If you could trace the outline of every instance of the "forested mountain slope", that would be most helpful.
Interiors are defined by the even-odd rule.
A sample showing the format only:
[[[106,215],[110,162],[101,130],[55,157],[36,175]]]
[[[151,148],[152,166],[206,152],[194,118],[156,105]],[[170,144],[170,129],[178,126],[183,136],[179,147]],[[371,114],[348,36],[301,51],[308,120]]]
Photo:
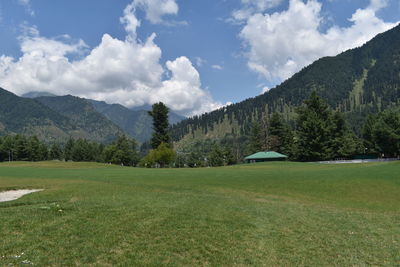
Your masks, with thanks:
[[[147,110],[135,110],[129,109],[119,104],[108,104],[102,101],[88,100],[94,107],[95,109],[117,125],[127,133],[141,143],[149,140],[153,131],[152,128],[152,119],[149,115]],[[169,120],[171,124],[177,123],[185,118],[178,115],[171,111],[169,115]]]
[[[75,127],[73,135],[100,142],[109,142],[113,140],[117,137],[125,134],[124,131],[103,115],[98,112],[88,100],[70,95],[65,95],[67,96],[41,97],[34,98],[35,100],[43,104],[62,115],[68,118]]]
[[[94,109],[86,100],[71,96],[57,97],[41,97],[33,99],[18,96],[4,89],[0,88],[0,134],[13,134],[36,135],[42,140],[49,142],[65,142],[69,137],[78,138],[85,138],[93,141],[105,143],[110,142],[120,135],[125,133],[110,121]]]
[[[68,118],[64,116],[44,105],[34,100],[20,97],[10,92],[0,88],[0,133],[4,134],[7,133],[20,133],[30,135],[39,135],[46,139],[58,139],[66,138],[69,134],[68,132],[72,130],[73,126]]]
[[[66,134],[62,133],[62,139],[66,136],[80,137],[101,142],[108,142],[123,134],[127,135],[142,143],[150,139],[152,132],[152,120],[147,111],[151,110],[151,106],[145,106],[142,108],[130,109],[119,104],[108,104],[102,101],[98,101],[71,96],[58,96],[44,92],[33,92],[22,95],[23,99],[28,98],[25,102],[35,102],[30,99],[33,99],[51,109],[57,114],[63,116],[68,122],[69,128],[73,129]],[[169,120],[172,125],[186,118],[179,115],[171,111],[169,115]],[[22,132],[18,130],[17,133]]]
[[[263,117],[274,112],[280,113],[289,121],[293,121],[295,108],[300,105],[314,90],[334,109],[344,111],[354,130],[359,134],[361,126],[369,113],[376,113],[390,107],[400,105],[400,24],[398,26],[384,33],[378,35],[360,48],[351,49],[336,56],[322,58],[305,68],[283,83],[264,94],[221,109],[185,120],[171,128],[172,136],[175,141],[184,140],[189,141],[194,139],[221,138],[228,134],[232,134],[241,136],[250,134],[252,121],[259,120]]]

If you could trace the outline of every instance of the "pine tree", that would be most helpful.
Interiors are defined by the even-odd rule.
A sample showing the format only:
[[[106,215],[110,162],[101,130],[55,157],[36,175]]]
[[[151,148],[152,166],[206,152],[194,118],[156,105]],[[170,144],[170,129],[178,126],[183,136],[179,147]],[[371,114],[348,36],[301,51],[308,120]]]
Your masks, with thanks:
[[[303,106],[299,107],[297,111],[298,116],[297,121],[297,157],[299,160],[308,161],[322,160],[329,159],[330,156],[329,149],[331,123],[331,112],[329,109],[327,104],[313,91],[310,96],[310,98],[305,101]]]
[[[218,145],[215,145],[213,150],[212,151],[209,155],[209,162],[212,167],[223,166],[224,164],[224,153]]]
[[[13,160],[24,161],[28,160],[29,158],[29,152],[27,138],[24,136],[20,135],[16,135],[14,144],[15,144],[14,148],[15,150],[14,151]]]
[[[364,124],[362,132],[363,143],[365,150],[364,152],[368,154],[374,153],[378,153],[379,149],[376,144],[374,138],[373,133],[374,135],[374,129],[377,118],[375,115],[370,114]]]
[[[281,153],[288,155],[291,155],[292,153],[293,135],[289,127],[283,120],[282,116],[278,113],[273,113],[270,120],[268,130],[268,144],[269,150],[275,151]]]
[[[262,136],[262,130],[260,124],[257,122],[253,122],[250,139],[250,149],[251,153],[255,153],[261,151],[263,147]]]
[[[40,142],[36,135],[31,137],[29,137],[27,151],[28,149],[28,159],[31,161],[38,161],[42,159],[40,152]]]
[[[153,149],[157,149],[161,143],[166,143],[164,144],[171,145],[171,141],[168,129],[169,128],[168,115],[169,109],[161,102],[152,105],[152,111],[149,111],[149,115],[153,118],[153,131],[154,129],[153,135],[151,139],[151,145]]]
[[[64,157],[65,161],[73,160],[72,159],[72,151],[74,147],[75,143],[75,141],[71,136],[65,145],[64,150]]]
[[[134,140],[130,140],[124,135],[118,138],[115,144],[116,148],[116,153],[113,157],[112,162],[118,164],[122,164],[126,166],[135,166],[138,161],[138,156],[136,151],[136,147],[137,147],[136,143]]]
[[[384,156],[395,157],[400,155],[400,110],[389,109],[379,114],[378,119],[375,124],[373,130],[373,134],[374,140],[380,151]]]
[[[49,155],[49,151],[48,146],[44,143],[41,142],[39,145],[38,156],[38,160],[42,161],[47,160],[48,160]]]
[[[62,150],[59,144],[53,144],[50,149],[50,154],[49,152],[50,159],[55,160],[61,160],[63,158],[62,151]]]
[[[330,131],[331,132],[330,151],[330,158],[348,158],[353,155],[360,151],[361,144],[358,140],[354,133],[350,131],[349,127],[342,113],[340,112],[335,112],[332,117],[332,123]]]

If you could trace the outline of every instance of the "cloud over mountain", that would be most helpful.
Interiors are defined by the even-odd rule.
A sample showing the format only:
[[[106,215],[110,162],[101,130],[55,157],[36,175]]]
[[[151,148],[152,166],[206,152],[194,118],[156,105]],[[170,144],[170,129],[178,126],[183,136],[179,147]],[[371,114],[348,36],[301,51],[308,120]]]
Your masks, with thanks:
[[[347,27],[331,26],[325,31],[321,31],[321,27],[326,19],[322,12],[322,2],[315,0],[304,1],[298,0],[290,0],[288,9],[270,14],[262,12],[270,5],[277,5],[280,1],[260,1],[259,10],[253,8],[251,14],[239,13],[234,13],[232,17],[245,23],[239,35],[247,47],[246,54],[249,68],[258,73],[272,83],[276,84],[288,78],[303,67],[324,56],[333,56],[347,49],[360,46],[377,34],[394,27],[397,23],[388,23],[377,17],[377,12],[386,6],[386,0],[371,0],[367,7],[356,10],[350,19],[351,25]]]
[[[136,8],[142,8],[146,13],[146,18],[155,23],[161,22],[162,15],[169,15],[178,13],[178,8],[174,0],[135,0],[126,7],[120,20],[124,26],[127,33],[126,40],[120,40],[108,34],[104,34],[99,45],[90,50],[83,40],[74,40],[68,36],[63,36],[56,38],[48,38],[41,36],[37,28],[33,27],[26,27],[20,39],[22,56],[18,58],[9,57],[4,55],[0,57],[0,85],[18,94],[22,94],[31,91],[45,91],[60,95],[69,94],[115,103],[119,103],[131,107],[163,101],[174,110],[186,116],[202,113],[220,107],[221,103],[215,102],[209,93],[201,87],[200,75],[188,58],[183,56],[167,62],[165,68],[160,62],[162,50],[155,42],[156,34],[151,34],[144,42],[137,37],[137,30],[140,26],[140,22],[136,16]]]

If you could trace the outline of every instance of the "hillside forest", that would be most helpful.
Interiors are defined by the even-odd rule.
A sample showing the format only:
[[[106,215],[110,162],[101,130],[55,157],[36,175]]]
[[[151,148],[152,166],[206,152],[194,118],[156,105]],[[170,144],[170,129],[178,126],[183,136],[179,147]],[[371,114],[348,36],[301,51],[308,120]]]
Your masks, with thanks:
[[[106,145],[83,139],[76,139],[70,138],[65,144],[57,143],[50,144],[39,140],[37,136],[11,135],[0,137],[0,161],[40,161],[45,160],[88,161],[109,163],[127,166],[164,167],[198,167],[231,165],[243,162],[244,157],[253,153],[261,151],[276,151],[289,156],[289,160],[302,161],[316,161],[338,159],[350,159],[357,155],[376,155],[382,157],[400,157],[400,108],[388,109],[375,115],[369,115],[361,130],[361,136],[357,136],[351,128],[346,118],[342,112],[332,110],[324,100],[313,91],[307,100],[300,106],[296,110],[297,117],[294,124],[290,124],[278,112],[252,122],[252,126],[248,135],[238,136],[234,133],[228,134],[220,140],[209,139],[195,142],[184,150],[174,149],[168,130],[168,108],[161,103],[153,105],[153,111],[149,112],[153,118],[154,134],[150,146],[145,144],[139,148],[136,141],[123,135],[119,137],[113,142]]]

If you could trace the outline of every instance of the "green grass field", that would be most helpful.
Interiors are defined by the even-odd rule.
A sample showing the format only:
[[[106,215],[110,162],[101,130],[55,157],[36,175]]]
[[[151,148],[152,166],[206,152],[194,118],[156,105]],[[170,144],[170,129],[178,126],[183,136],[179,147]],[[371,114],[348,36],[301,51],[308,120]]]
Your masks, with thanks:
[[[0,203],[0,266],[18,266],[25,264],[39,266],[125,266],[142,265],[161,266],[193,265],[228,266],[239,265],[278,266],[400,266],[400,162],[341,165],[322,165],[307,163],[266,163],[218,168],[190,169],[150,169],[130,168],[90,163],[69,163],[44,162],[40,163],[0,163],[0,190],[34,188],[47,190],[25,196],[15,201]]]

